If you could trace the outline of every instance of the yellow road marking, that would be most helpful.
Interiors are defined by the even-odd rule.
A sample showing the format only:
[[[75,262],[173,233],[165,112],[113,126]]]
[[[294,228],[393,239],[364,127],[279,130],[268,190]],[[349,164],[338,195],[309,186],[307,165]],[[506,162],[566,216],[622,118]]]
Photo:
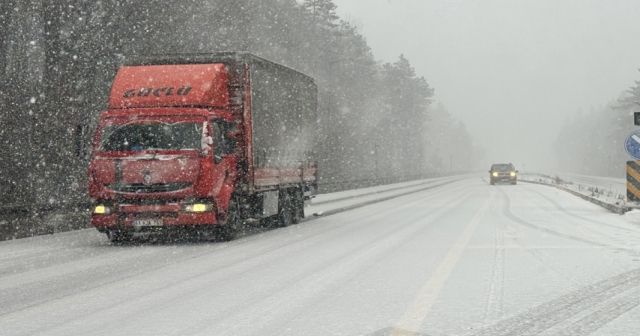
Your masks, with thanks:
[[[416,298],[408,308],[400,321],[389,334],[393,336],[402,336],[413,335],[419,328],[422,324],[431,308],[438,297],[440,292],[450,275],[473,235],[477,226],[483,217],[491,202],[492,197],[489,197],[470,221],[456,242],[439,265],[429,280],[424,285],[419,292]]]

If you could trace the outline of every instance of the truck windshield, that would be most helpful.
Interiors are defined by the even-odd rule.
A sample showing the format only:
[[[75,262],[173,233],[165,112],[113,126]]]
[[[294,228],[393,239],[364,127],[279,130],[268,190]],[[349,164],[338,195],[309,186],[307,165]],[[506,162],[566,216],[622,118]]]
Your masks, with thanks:
[[[103,151],[132,151],[166,149],[167,150],[197,150],[201,148],[202,130],[202,124],[194,122],[180,122],[178,123],[135,123],[107,126],[103,128],[100,143],[100,149]]]

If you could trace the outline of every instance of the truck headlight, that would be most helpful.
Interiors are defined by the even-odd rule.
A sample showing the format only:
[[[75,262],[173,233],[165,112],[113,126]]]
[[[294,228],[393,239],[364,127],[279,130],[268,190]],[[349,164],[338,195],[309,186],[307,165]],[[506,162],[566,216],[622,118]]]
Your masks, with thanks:
[[[110,207],[103,205],[96,205],[93,212],[95,214],[105,215],[109,215],[112,213],[112,209]]]
[[[511,177],[515,177],[516,175],[516,173],[515,172],[511,172],[510,175]]]
[[[213,210],[213,206],[212,204],[198,203],[194,204],[185,205],[182,209],[186,212],[209,212]]]
[[[493,172],[492,175],[494,177],[498,177],[498,173],[497,172]]]

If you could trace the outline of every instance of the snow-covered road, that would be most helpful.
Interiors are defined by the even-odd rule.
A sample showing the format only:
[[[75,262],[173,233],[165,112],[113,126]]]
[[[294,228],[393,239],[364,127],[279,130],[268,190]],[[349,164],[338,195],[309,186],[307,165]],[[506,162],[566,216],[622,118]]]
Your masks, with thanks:
[[[413,335],[529,335],[637,335],[640,323],[640,210],[619,216],[555,188],[529,184],[491,186],[478,175],[329,216],[317,218],[295,226],[249,235],[236,241],[221,243],[202,242],[124,246],[111,245],[103,234],[91,229],[0,243],[0,333],[4,335]]]

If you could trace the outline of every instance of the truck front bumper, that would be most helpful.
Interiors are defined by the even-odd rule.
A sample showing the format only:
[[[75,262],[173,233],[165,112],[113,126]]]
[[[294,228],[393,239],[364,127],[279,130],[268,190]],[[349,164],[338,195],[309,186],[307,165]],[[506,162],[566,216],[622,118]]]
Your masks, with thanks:
[[[161,225],[154,225],[157,226],[179,226],[202,225],[218,225],[217,219],[214,213],[179,213],[166,216],[156,216],[150,217],[127,215],[123,216],[115,215],[92,215],[91,222],[92,225],[97,228],[120,227],[135,227],[134,221],[139,221],[152,220]]]
[[[171,227],[176,226],[207,225],[216,225],[220,223],[214,211],[205,212],[187,212],[181,211],[182,207],[180,204],[167,204],[169,205],[153,206],[121,205],[113,207],[111,214],[92,214],[91,223],[95,228],[126,227],[142,227],[149,226],[160,227],[167,226]]]

